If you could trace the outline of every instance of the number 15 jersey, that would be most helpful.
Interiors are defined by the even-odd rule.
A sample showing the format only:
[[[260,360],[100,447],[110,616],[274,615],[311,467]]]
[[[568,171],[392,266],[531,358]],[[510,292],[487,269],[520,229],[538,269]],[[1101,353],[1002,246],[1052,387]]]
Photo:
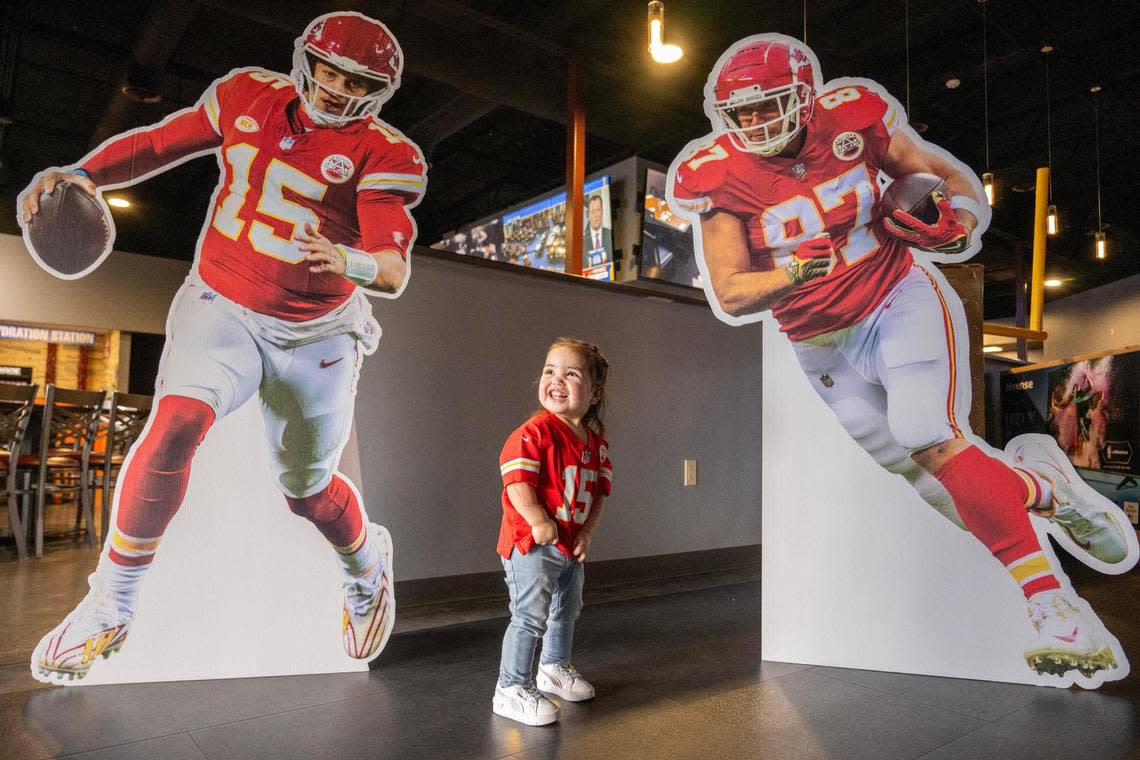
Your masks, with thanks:
[[[500,456],[500,467],[503,484],[502,501],[503,513],[497,550],[500,555],[509,559],[513,547],[524,555],[535,545],[530,526],[514,507],[505,488],[513,483],[526,483],[534,488],[538,500],[558,526],[557,549],[571,557],[575,538],[588,517],[596,494],[608,495],[611,489],[612,467],[606,440],[591,430],[587,430],[587,441],[581,441],[569,426],[555,415],[543,410],[534,415],[507,438]]]
[[[207,286],[253,311],[295,322],[320,317],[345,302],[356,287],[341,275],[312,273],[295,237],[310,223],[332,242],[371,252],[393,250],[406,257],[416,230],[407,209],[417,204],[427,184],[423,156],[414,144],[377,118],[358,119],[338,128],[318,128],[305,114],[291,79],[257,68],[238,69],[209,86],[195,107],[175,113],[157,125],[137,129],[107,141],[81,163],[98,187],[130,185],[193,157],[217,151],[222,172],[205,227],[198,241],[197,273]]]
[[[830,275],[810,281],[776,303],[771,311],[790,340],[799,341],[855,324],[869,315],[908,271],[913,261],[907,245],[883,231],[877,178],[901,114],[871,90],[861,86],[845,86],[817,96],[803,145],[797,154],[766,157],[739,150],[725,134],[712,138],[680,163],[672,179],[677,207],[702,214],[721,211],[738,216],[746,225],[752,271],[763,271],[785,265],[798,244],[827,232],[836,249],[836,264]]]

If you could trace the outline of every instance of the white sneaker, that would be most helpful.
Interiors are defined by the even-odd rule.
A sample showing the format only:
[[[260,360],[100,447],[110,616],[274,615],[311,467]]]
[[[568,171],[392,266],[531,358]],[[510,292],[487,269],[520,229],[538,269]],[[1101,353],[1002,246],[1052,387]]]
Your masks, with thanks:
[[[134,616],[122,613],[96,573],[92,573],[88,579],[90,590],[73,611],[38,643],[31,657],[31,672],[34,679],[45,683],[71,681],[84,678],[99,656],[106,658],[121,649]]]
[[[495,714],[532,726],[546,725],[558,721],[560,708],[545,697],[534,687],[527,687],[518,684],[505,687],[497,685],[493,703],[493,710]]]
[[[1140,555],[1134,530],[1127,518],[1117,505],[1097,492],[1080,477],[1067,458],[1050,436],[1038,434],[1026,434],[1013,438],[1006,447],[1015,464],[1031,471],[1048,482],[1052,488],[1052,512],[1040,511],[1053,523],[1050,532],[1064,549],[1081,561],[1099,571],[1114,574],[1123,573],[1133,566]]]
[[[537,688],[541,691],[555,694],[565,700],[574,702],[592,699],[595,695],[595,688],[571,665],[549,664],[540,664],[537,677]]]
[[[1117,668],[1117,663],[1110,646],[1102,640],[1095,626],[1077,604],[1075,598],[1071,598],[1060,590],[1050,590],[1033,595],[1028,601],[1028,614],[1039,635],[1025,649],[1025,659],[1030,668],[1041,674],[1063,675],[1070,670],[1077,670],[1086,677],[1090,677],[1097,671]]]
[[[371,576],[366,578],[346,575],[344,582],[344,601],[342,623],[342,636],[344,648],[347,654],[354,659],[370,659],[380,653],[390,637],[395,621],[395,600],[393,582],[393,550],[390,535],[384,527],[370,522],[369,526],[370,540],[375,541],[382,563]]]

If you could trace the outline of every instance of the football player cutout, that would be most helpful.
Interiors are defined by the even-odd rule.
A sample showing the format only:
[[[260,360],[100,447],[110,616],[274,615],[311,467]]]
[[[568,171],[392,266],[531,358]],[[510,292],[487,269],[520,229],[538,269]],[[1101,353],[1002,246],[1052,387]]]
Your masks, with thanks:
[[[216,153],[222,174],[198,242],[195,266],[173,302],[167,325],[167,344],[159,369],[154,410],[120,477],[113,527],[85,598],[36,648],[31,661],[33,676],[44,681],[83,678],[95,661],[123,647],[134,617],[139,589],[186,491],[195,450],[215,422],[258,395],[277,486],[292,512],[309,520],[330,544],[343,572],[344,600],[341,624],[345,654],[362,661],[378,655],[394,625],[391,540],[384,527],[368,523],[354,485],[335,471],[350,430],[360,359],[375,350],[380,332],[364,292],[394,298],[404,289],[416,228],[410,213],[426,189],[425,163],[419,148],[376,116],[399,85],[404,55],[385,25],[357,13],[341,11],[316,18],[296,41],[291,78],[257,68],[240,68],[211,84],[195,106],[176,112],[158,124],[110,138],[73,167],[40,173],[21,198],[24,225],[37,213],[39,196],[61,182],[73,182],[89,193],[134,184],[197,156]]]
[[[1096,684],[1126,676],[1128,660],[1088,605],[1060,582],[1031,522],[1030,513],[1050,521],[1048,530],[1067,551],[1100,572],[1121,573],[1136,565],[1137,539],[1121,510],[1085,485],[1049,436],[1019,436],[1001,453],[989,447],[969,430],[970,386],[967,329],[961,302],[928,259],[963,261],[977,251],[991,215],[978,181],[968,168],[912,131],[899,104],[870,80],[846,79],[823,83],[815,53],[792,37],[767,33],[740,40],[721,56],[705,84],[705,108],[714,132],[687,145],[669,168],[668,205],[694,222],[699,263],[708,299],[719,319],[733,325],[755,322],[769,311],[788,338],[808,380],[851,437],[883,468],[904,477],[931,506],[984,544],[1023,592],[1036,638],[1027,625],[1025,662],[1047,682]],[[892,179],[919,172],[941,176],[948,191],[931,195],[938,219],[928,224],[901,210],[887,211],[881,203],[880,173]]]

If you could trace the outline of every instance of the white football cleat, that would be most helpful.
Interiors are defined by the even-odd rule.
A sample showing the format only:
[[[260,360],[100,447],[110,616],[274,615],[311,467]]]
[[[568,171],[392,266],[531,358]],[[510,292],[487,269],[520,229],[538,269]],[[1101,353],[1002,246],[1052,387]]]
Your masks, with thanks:
[[[99,656],[106,658],[121,649],[133,618],[122,613],[95,572],[88,577],[90,590],[76,608],[58,625],[40,640],[32,655],[31,662],[32,677],[43,683],[61,683],[83,679]]]
[[[1102,640],[1094,625],[1072,598],[1058,589],[1037,593],[1028,600],[1028,614],[1039,635],[1025,649],[1025,661],[1036,673],[1063,676],[1067,671],[1077,670],[1086,677],[1091,677],[1098,671],[1117,668],[1117,662],[1110,646]]]
[[[493,702],[493,713],[532,726],[547,725],[558,720],[561,708],[543,696],[536,688],[516,684],[504,687],[497,684]]]
[[[355,659],[370,659],[379,654],[387,642],[393,630],[396,612],[393,580],[393,549],[390,535],[386,528],[370,522],[368,529],[371,541],[375,541],[381,562],[376,572],[368,578],[345,576],[342,633],[343,644],[347,655]]]
[[[1120,574],[1132,568],[1140,555],[1135,532],[1121,509],[1086,483],[1077,473],[1065,455],[1050,436],[1039,434],[1025,434],[1010,440],[1005,449],[1015,465],[1031,471],[1048,482],[1052,489],[1052,512],[1042,511],[1041,515],[1051,520],[1050,533],[1067,552],[1096,570],[1111,574]]]
[[[576,702],[592,699],[595,695],[595,688],[571,665],[552,664],[539,664],[537,679],[537,687],[540,691],[554,694],[568,701]]]

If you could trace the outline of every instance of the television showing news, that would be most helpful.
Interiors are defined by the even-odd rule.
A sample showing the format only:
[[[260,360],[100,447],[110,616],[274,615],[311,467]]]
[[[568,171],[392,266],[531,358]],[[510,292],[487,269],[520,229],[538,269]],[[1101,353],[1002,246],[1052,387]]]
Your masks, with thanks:
[[[565,271],[566,251],[566,195],[564,191],[533,199],[499,217],[464,227],[447,235],[431,247],[436,249],[513,263],[518,265],[560,272]],[[584,188],[583,276],[612,281],[614,258],[610,176],[603,176],[587,182]]]
[[[504,241],[501,221],[498,217],[478,223],[469,225],[447,235],[431,247],[435,249],[500,261],[506,260],[503,250]]]
[[[503,215],[504,252],[508,261],[524,266],[564,272],[566,256],[566,193],[562,191],[530,202]],[[604,176],[586,183],[584,187],[584,229],[583,262],[584,274],[599,279],[612,279],[613,246],[610,195],[610,177]]]
[[[648,169],[646,176],[645,204],[639,277],[670,282],[676,284],[698,288],[703,287],[694,252],[693,230],[691,224],[671,211],[665,199],[666,174],[654,169]]]

